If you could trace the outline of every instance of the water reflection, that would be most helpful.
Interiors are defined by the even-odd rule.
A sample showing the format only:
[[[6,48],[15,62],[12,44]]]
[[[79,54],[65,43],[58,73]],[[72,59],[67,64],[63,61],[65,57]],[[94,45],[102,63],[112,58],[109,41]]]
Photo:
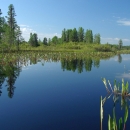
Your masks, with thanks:
[[[0,55],[1,59],[0,57],[0,96],[2,93],[2,85],[5,81],[6,83],[8,94],[9,97],[12,98],[14,94],[15,86],[14,86],[18,76],[19,76],[23,66],[29,66],[27,65],[37,64],[39,61],[43,65],[43,67],[46,62],[61,62],[61,67],[63,71],[67,70],[68,71],[73,71],[73,72],[77,71],[78,73],[82,73],[84,69],[88,72],[92,70],[92,66],[93,67],[99,68],[101,59],[108,59],[112,56],[107,54],[94,53],[90,55],[86,54],[87,55],[84,55],[80,53],[79,54],[73,53],[50,53],[28,52],[22,52],[18,53],[10,53],[12,54],[7,53],[3,55]],[[117,61],[121,62],[122,60],[120,59],[122,59],[120,55],[118,55],[118,56],[120,60]]]
[[[14,89],[15,89],[14,85],[16,80],[20,73],[22,68],[22,66],[20,66],[19,61],[14,61],[16,62],[11,63],[13,62],[7,62],[4,64],[1,63],[0,68],[0,73],[1,71],[0,78],[0,88],[2,89],[2,84],[3,84],[6,79],[6,84],[9,98],[12,98],[14,94]],[[1,90],[0,91],[0,95],[2,92],[2,90]]]
[[[122,62],[122,58],[121,54],[118,54],[118,62],[121,63]]]
[[[70,59],[72,60],[64,59],[66,58],[61,59],[61,68],[64,70],[62,71],[67,70],[75,72],[77,69],[79,74],[80,73],[83,72],[83,68],[85,68],[86,71],[91,71],[93,63],[94,63],[95,68],[96,67],[99,67],[100,65],[100,61],[99,59],[97,63],[94,59],[93,61],[91,57],[87,57],[89,58],[79,59],[75,58],[77,59]]]

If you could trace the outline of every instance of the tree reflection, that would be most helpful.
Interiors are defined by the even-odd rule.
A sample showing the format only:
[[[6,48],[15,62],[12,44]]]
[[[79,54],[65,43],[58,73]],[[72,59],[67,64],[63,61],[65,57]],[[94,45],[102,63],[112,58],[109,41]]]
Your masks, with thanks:
[[[8,89],[7,87],[8,95],[11,99],[12,98],[14,94],[14,89],[15,89],[14,85],[16,80],[20,73],[21,69],[22,68],[17,65],[18,64],[13,64],[10,62],[6,67],[6,73],[7,79],[7,83]]]
[[[121,63],[122,62],[122,58],[121,54],[118,54],[118,62]]]
[[[88,58],[80,58],[70,59],[62,58],[61,61],[61,67],[63,70],[63,71],[67,70],[75,72],[77,69],[78,73],[82,73],[84,68],[85,68],[86,71],[91,71],[93,63],[94,63],[94,67],[97,67],[98,68],[100,64],[100,59],[96,60],[98,59],[94,59],[94,60],[90,57],[86,57]]]
[[[18,61],[13,63],[11,62],[6,62],[6,64],[4,64],[4,65],[0,67],[1,69],[0,68],[1,73],[0,78],[0,87],[1,87],[5,80],[6,78],[7,85],[5,86],[8,86],[7,91],[8,91],[8,95],[11,99],[13,97],[14,93],[14,89],[15,89],[14,85],[16,80],[19,75],[21,70],[21,66],[19,66],[18,62],[17,64]],[[1,89],[0,91],[0,95],[2,93]]]

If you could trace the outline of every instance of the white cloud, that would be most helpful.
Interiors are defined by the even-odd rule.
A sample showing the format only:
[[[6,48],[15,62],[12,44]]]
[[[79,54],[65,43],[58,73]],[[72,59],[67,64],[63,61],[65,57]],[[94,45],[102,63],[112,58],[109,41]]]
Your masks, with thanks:
[[[24,27],[20,26],[20,30],[22,31],[22,35],[25,40],[28,41],[30,36],[30,33],[35,33],[37,32],[32,29],[26,26],[22,26]]]
[[[37,32],[31,28],[27,25],[19,25],[22,32],[22,35],[25,40],[28,41],[30,36],[30,33],[37,33],[38,37],[38,38],[42,40],[44,37],[49,38],[51,38],[55,36],[60,37],[61,37],[61,34],[55,33],[41,33]]]
[[[122,19],[121,19],[117,21],[118,25],[129,26],[130,26],[130,20]]]

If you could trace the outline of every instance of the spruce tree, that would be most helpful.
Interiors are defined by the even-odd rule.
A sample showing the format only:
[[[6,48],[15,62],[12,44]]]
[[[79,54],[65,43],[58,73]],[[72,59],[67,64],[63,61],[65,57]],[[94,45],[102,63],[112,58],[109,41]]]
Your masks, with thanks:
[[[10,4],[8,8],[9,9],[8,14],[8,16],[6,16],[8,25],[10,29],[9,32],[9,38],[10,44],[13,44],[15,39],[15,30],[17,26],[17,23],[15,17],[16,15],[15,10],[13,4]]]

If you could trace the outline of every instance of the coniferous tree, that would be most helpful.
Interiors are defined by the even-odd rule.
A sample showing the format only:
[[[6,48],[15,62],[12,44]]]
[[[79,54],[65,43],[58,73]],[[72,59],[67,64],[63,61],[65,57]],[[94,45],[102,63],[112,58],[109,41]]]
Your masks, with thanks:
[[[118,43],[119,45],[119,49],[121,49],[123,44],[123,42],[121,38]]]
[[[30,33],[30,37],[29,42],[30,45],[36,47],[39,45],[38,42],[38,38],[36,33],[32,34],[33,33]]]
[[[48,38],[44,37],[43,42],[44,45],[47,45],[47,39]]]
[[[70,32],[68,28],[66,31],[66,42],[69,42],[69,38]]]
[[[83,42],[84,38],[84,29],[81,27],[79,27],[78,34],[78,40],[79,42]]]
[[[72,31],[72,42],[78,42],[78,33],[75,27]]]
[[[73,33],[72,29],[69,29],[68,32],[68,38],[69,42],[73,40]]]
[[[10,4],[8,8],[9,9],[8,14],[9,15],[5,18],[7,18],[7,22],[10,29],[9,32],[9,38],[10,44],[13,44],[15,39],[15,30],[17,26],[17,24],[15,18],[16,15],[15,10],[13,4]]]
[[[65,42],[66,42],[66,29],[64,27],[64,30],[62,32],[62,41]]]
[[[85,34],[85,42],[88,43],[93,43],[93,35],[92,30],[87,30]]]

